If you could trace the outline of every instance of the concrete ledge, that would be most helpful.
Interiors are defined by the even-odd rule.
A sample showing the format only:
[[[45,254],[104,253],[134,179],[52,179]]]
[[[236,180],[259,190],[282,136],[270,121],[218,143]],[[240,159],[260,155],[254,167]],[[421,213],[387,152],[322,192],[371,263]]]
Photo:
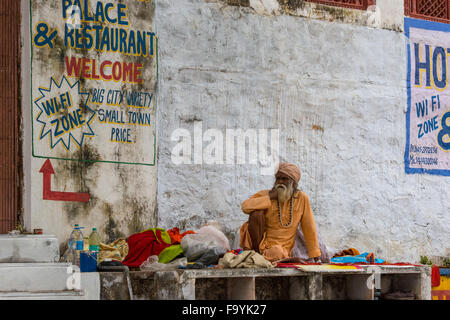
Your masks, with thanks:
[[[80,273],[81,277],[81,289],[83,293],[84,297],[82,298],[85,300],[100,300],[100,277],[98,272],[90,272],[88,273]]]
[[[15,236],[5,235],[0,235],[0,263],[54,263],[59,261],[60,257],[58,240],[55,236],[49,235],[19,235]]]
[[[213,269],[162,271],[140,271],[130,272],[133,294],[136,300],[219,300],[223,299],[240,300],[266,299],[275,300],[325,300],[329,299],[338,300],[373,300],[376,282],[376,275],[372,266],[361,266],[361,269],[346,269],[306,271],[294,269]],[[378,266],[377,271],[381,280],[381,292],[385,293],[400,290],[410,290],[414,292],[417,300],[426,300],[431,299],[431,268],[425,266],[421,267],[409,266]],[[130,297],[125,276],[120,272],[100,272],[100,300],[126,300]]]
[[[82,292],[66,291],[59,291],[55,292],[49,291],[42,292],[32,292],[34,293],[26,292],[16,292],[0,293],[0,300],[85,300],[85,297]]]
[[[24,264],[0,264],[0,300],[20,299],[41,300],[100,300],[100,278],[98,272],[86,273],[81,273],[71,265],[66,263],[26,263]]]
[[[71,265],[67,263],[2,263],[0,266],[0,292],[31,292],[54,291],[63,291],[67,290],[67,282],[70,276]]]

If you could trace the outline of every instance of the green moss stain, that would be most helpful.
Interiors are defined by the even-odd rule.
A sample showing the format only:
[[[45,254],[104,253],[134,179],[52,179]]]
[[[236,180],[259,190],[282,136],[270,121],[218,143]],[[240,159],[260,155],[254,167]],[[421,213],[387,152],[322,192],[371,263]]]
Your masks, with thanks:
[[[304,6],[305,1],[303,0],[279,0],[280,5],[285,8],[289,10],[297,10],[295,9],[303,8]]]
[[[317,5],[317,11],[325,12],[329,14],[330,16],[336,20],[344,22],[345,21],[349,19],[347,18],[353,18],[355,15],[353,10],[351,9],[342,8],[331,6],[321,5]]]
[[[107,219],[104,230],[106,237],[106,243],[110,243],[120,238],[124,238],[126,237],[123,233],[118,230],[118,226],[116,221],[114,220],[113,215],[113,210],[111,205],[107,203],[106,203],[102,205],[103,213]]]
[[[147,205],[143,203],[139,203],[138,201],[130,201],[127,206],[127,208],[130,208],[131,212],[131,218],[128,223],[128,229],[130,234],[133,234],[141,231],[147,228],[154,227],[149,225],[144,225],[142,219],[145,214],[148,210],[148,206]]]
[[[65,72],[65,63],[64,58],[66,54],[66,48],[63,39],[59,35],[54,38],[53,43],[53,48],[50,50],[34,50],[35,60],[42,61],[42,68],[45,68],[46,65],[52,65],[53,69],[58,71],[59,75],[54,74],[57,79],[61,77]]]
[[[73,221],[81,216],[88,216],[99,200],[91,190],[96,186],[97,177],[99,176],[99,169],[95,161],[98,161],[100,157],[98,151],[93,147],[87,144],[83,144],[82,148],[78,149],[73,158],[80,161],[58,161],[58,164],[55,168],[55,188],[59,191],[82,192],[86,192],[90,194],[90,201],[87,203],[82,203],[70,202],[64,203],[64,211],[67,215],[70,221]],[[64,190],[69,187],[72,190]]]
[[[235,6],[249,7],[250,5],[249,0],[226,0],[226,2],[228,5]]]

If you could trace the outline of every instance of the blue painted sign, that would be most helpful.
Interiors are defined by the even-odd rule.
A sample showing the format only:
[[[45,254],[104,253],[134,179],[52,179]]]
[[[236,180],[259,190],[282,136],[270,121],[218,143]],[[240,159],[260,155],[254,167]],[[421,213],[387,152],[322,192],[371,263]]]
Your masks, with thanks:
[[[448,89],[449,76],[450,36],[450,25],[422,20],[405,18],[405,33],[407,37],[407,96],[408,102],[406,118],[406,129],[405,172],[409,174],[417,173],[450,176],[450,93]]]

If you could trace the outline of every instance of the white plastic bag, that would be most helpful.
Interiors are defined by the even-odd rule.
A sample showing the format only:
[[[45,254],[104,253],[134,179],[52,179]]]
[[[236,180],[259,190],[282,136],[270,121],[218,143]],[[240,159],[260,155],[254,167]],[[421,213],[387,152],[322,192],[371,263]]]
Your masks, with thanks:
[[[186,258],[182,258],[176,259],[171,262],[166,264],[162,263],[159,263],[159,261],[158,256],[154,255],[152,256],[151,256],[145,261],[141,264],[140,269],[143,271],[159,271],[170,270],[174,270],[178,269],[178,266],[186,266],[187,264],[187,260]]]
[[[201,257],[206,251],[216,248],[220,248],[224,253],[230,250],[229,240],[222,232],[212,225],[208,225],[201,228],[194,234],[189,234],[183,237],[181,244],[184,254],[187,257],[188,261],[194,261]]]

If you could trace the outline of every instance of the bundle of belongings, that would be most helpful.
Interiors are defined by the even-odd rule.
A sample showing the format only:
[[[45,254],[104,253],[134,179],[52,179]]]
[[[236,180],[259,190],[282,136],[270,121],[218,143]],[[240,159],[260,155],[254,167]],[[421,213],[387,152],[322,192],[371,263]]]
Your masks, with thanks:
[[[190,230],[183,233],[176,227],[168,230],[161,228],[152,228],[132,235],[126,239],[120,239],[108,244],[100,243],[99,263],[112,260],[135,270],[154,271],[182,269],[221,268],[270,268],[274,266],[262,256],[254,251],[231,250],[228,238],[220,229],[220,225],[214,222],[210,222],[196,231]]]
[[[227,252],[219,261],[219,268],[272,268],[275,266],[261,255],[253,250],[247,250],[237,254],[233,252]]]
[[[98,262],[101,263],[106,260],[113,260],[117,261],[122,262],[128,254],[129,248],[126,239],[118,239],[113,242],[109,244],[100,243]]]
[[[212,265],[216,265],[218,261],[226,252],[230,250],[229,240],[219,229],[219,227],[213,224],[204,226],[192,234],[183,238],[181,242],[181,247],[189,263],[186,267],[188,269],[195,269],[204,268]]]
[[[331,259],[331,263],[338,264],[382,264],[386,262],[382,259],[375,258],[373,252],[367,252],[360,254],[358,250],[354,248],[349,248],[338,253],[334,255]]]
[[[183,254],[183,250],[181,249],[180,242],[183,237],[194,232],[190,230],[180,234],[179,228],[173,228],[167,231],[162,228],[152,228],[130,236],[128,239],[129,252],[122,262],[125,265],[131,268],[140,268],[145,262],[144,266],[148,266],[151,261],[160,263],[161,264],[166,264],[173,261],[178,257]],[[151,257],[150,262],[146,261]],[[157,260],[153,257],[157,256]]]
[[[295,257],[278,261],[276,266],[279,268],[294,268],[305,271],[335,270],[348,269],[361,269],[361,265],[372,265],[381,264],[385,265],[388,264],[392,265],[413,266],[412,264],[400,262],[396,263],[389,263],[382,259],[376,258],[375,257],[373,252],[368,252],[360,253],[357,249],[353,248],[346,249],[335,253],[331,259],[329,258],[330,252],[324,246],[324,251],[322,251],[322,256],[325,250],[325,252],[328,259],[328,264],[322,264],[323,260],[318,263],[311,263],[310,260],[305,260]],[[302,248],[301,247],[301,243],[297,244]]]

